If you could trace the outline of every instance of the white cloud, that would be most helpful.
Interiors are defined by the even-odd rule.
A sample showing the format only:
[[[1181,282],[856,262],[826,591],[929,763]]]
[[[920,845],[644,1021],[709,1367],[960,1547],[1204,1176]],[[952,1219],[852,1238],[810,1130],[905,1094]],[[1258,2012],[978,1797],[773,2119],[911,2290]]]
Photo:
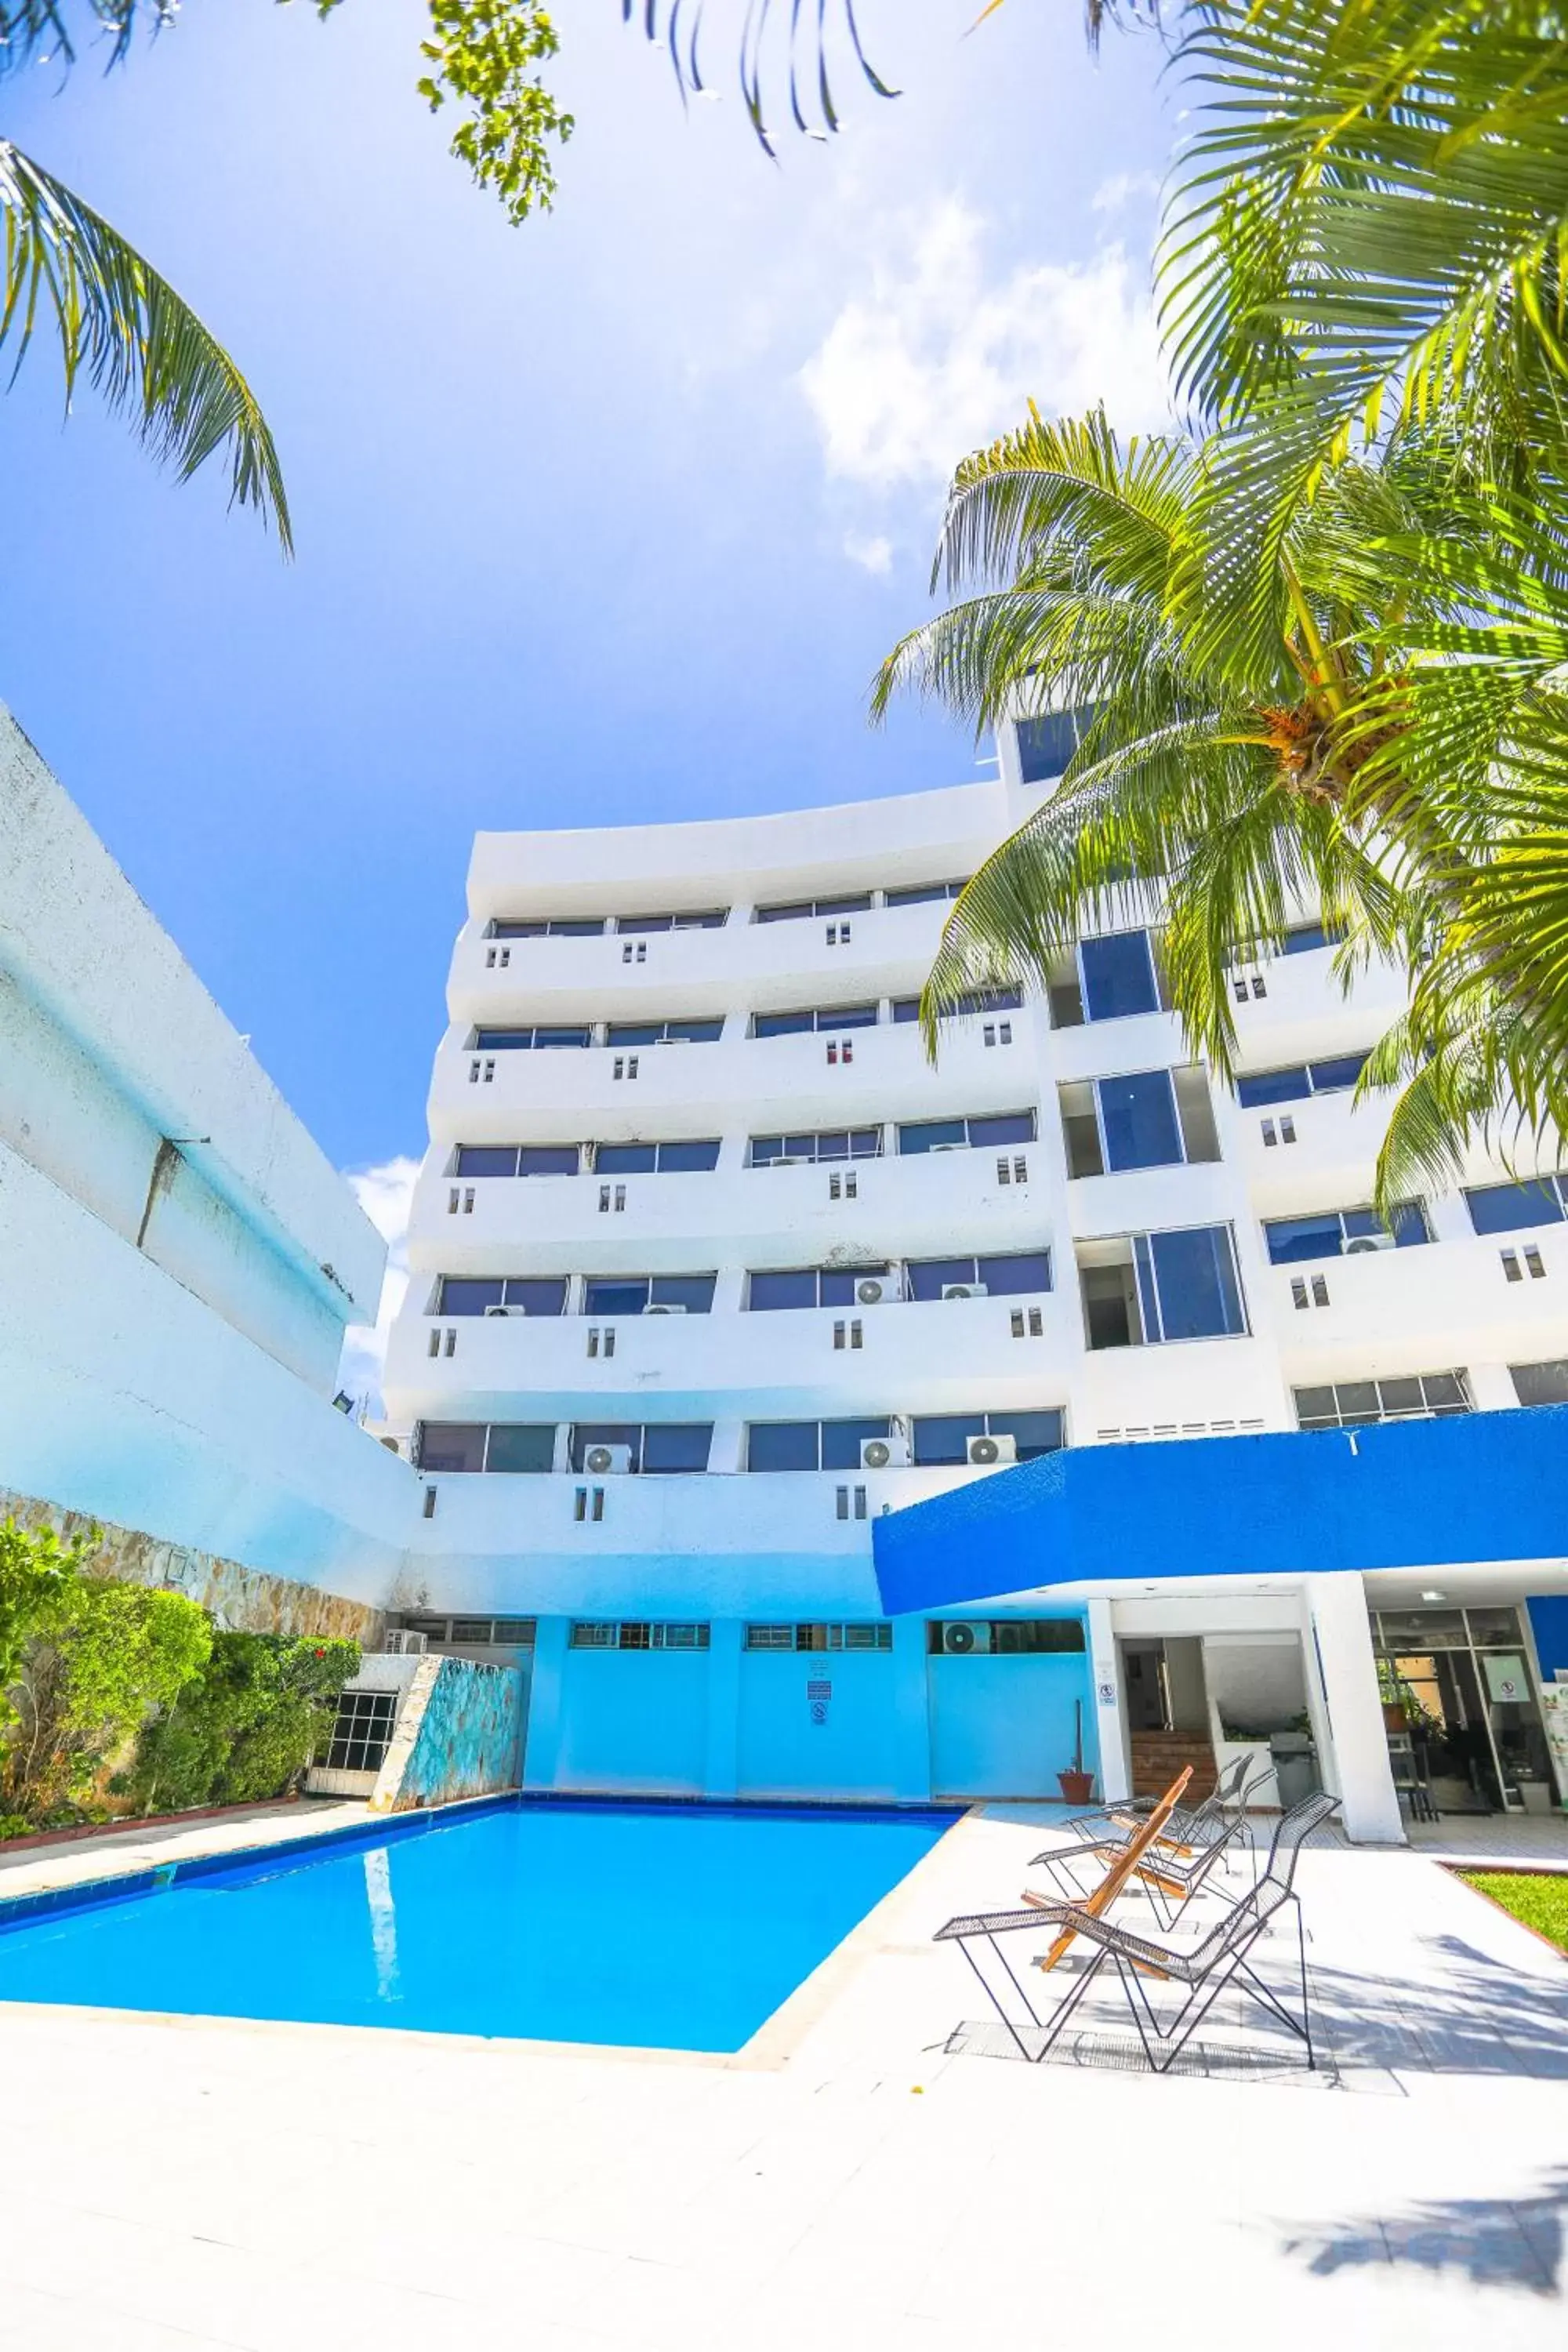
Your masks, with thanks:
[[[1125,431],[1169,423],[1166,381],[1148,292],[1120,245],[1107,246],[1086,263],[1019,265],[995,283],[987,282],[984,249],[986,222],[956,197],[947,197],[905,223],[901,251],[874,265],[868,291],[846,302],[798,378],[816,421],[828,472],[881,490],[947,478],[962,457],[1022,422],[1031,395],[1047,414],[1079,412],[1103,399],[1112,421]]]
[[[1152,173],[1123,173],[1113,175],[1101,184],[1090,199],[1091,210],[1097,213],[1112,213],[1121,210],[1139,198],[1153,198],[1159,194],[1161,183]]]
[[[891,541],[884,535],[863,536],[852,530],[846,533],[843,542],[844,552],[850,561],[873,575],[887,576],[891,571],[893,551]]]
[[[408,1282],[407,1236],[413,1188],[421,1162],[410,1157],[400,1156],[364,1170],[347,1171],[347,1179],[366,1214],[389,1244],[387,1266],[375,1326],[351,1326],[347,1329],[339,1385],[356,1398],[368,1398],[373,1416],[382,1412],[381,1386],[390,1328],[405,1298]]]

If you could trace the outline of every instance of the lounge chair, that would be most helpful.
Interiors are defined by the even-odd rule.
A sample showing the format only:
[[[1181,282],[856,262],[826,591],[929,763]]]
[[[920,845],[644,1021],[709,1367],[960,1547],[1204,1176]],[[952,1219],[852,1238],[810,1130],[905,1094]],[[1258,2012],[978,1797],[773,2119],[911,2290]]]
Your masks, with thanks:
[[[1195,1807],[1179,1807],[1164,1832],[1169,1841],[1198,1842],[1205,1825],[1227,1814],[1232,1807],[1242,1807],[1247,1789],[1268,1777],[1268,1767],[1248,1782],[1247,1774],[1252,1757],[1250,1752],[1235,1759],[1217,1781],[1215,1790]],[[1068,1830],[1092,1835],[1107,1822],[1129,1832],[1144,1822],[1159,1800],[1146,1796],[1110,1801],[1083,1814],[1072,1817],[1063,1826]]]
[[[1165,2073],[1221,1994],[1231,1982],[1305,2043],[1309,2067],[1315,2069],[1300,1908],[1293,1884],[1300,1845],[1334,1811],[1338,1799],[1319,1791],[1285,1813],[1275,1827],[1266,1869],[1197,1944],[1185,1949],[1138,1936],[1084,1906],[1068,1905],[952,1918],[933,1939],[956,1941],[1023,2057],[1038,2062],[1054,2045],[1108,1963],[1114,1967],[1152,2071]],[[1052,1925],[1091,1944],[1093,1954],[1055,2011],[1040,2018],[996,1939],[1003,1935]],[[1254,1947],[1286,1904],[1296,1906],[1301,2011],[1299,2018],[1258,1975],[1250,1963]],[[1040,2040],[1033,2051],[970,1947],[987,1944]],[[1173,2011],[1163,2018],[1149,1997],[1150,1979],[1186,1987],[1186,1996]]]
[[[1213,1877],[1223,1875],[1247,1823],[1237,1811],[1203,1825],[1201,1843],[1170,1840],[1168,1832],[1151,1841],[1128,1874],[1144,1887],[1164,1926],[1171,1927]],[[1047,1911],[1064,1902],[1070,1906],[1083,1902],[1089,1892],[1079,1874],[1084,1864],[1096,1861],[1103,1864],[1126,1853],[1131,1840],[1121,1833],[1049,1849],[1034,1857],[1030,1866],[1043,1868],[1058,1891],[1054,1896],[1038,1895],[1026,1889],[1023,1900],[1032,1907]]]

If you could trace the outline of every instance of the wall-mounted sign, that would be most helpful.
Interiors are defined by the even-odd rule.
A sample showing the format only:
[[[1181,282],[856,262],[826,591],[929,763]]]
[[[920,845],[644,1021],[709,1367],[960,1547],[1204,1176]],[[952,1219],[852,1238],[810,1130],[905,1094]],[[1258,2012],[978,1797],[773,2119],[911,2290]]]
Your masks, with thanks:
[[[1524,1699],[1527,1688],[1525,1664],[1521,1656],[1510,1654],[1482,1654],[1482,1662],[1489,1697],[1496,1703],[1518,1703]]]
[[[827,1711],[832,1694],[831,1680],[813,1678],[806,1683],[806,1693],[810,1720],[814,1727],[824,1727],[827,1720]]]
[[[1100,1681],[1097,1686],[1097,1696],[1099,1705],[1105,1707],[1115,1707],[1117,1697],[1115,1684],[1110,1681]]]

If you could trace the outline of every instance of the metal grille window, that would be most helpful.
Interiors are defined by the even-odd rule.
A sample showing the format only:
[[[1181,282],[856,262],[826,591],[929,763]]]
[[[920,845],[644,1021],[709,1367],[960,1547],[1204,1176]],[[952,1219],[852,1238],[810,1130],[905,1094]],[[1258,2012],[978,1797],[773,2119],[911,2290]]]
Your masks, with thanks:
[[[826,1653],[838,1652],[889,1653],[891,1649],[891,1626],[884,1622],[851,1623],[809,1622],[802,1623],[752,1623],[745,1627],[744,1648],[750,1651]]]
[[[569,1631],[569,1647],[580,1649],[698,1652],[710,1648],[710,1627],[703,1622],[657,1622],[643,1621],[574,1621]]]
[[[784,1164],[803,1165],[868,1159],[881,1156],[883,1129],[879,1127],[751,1137],[749,1146],[749,1164],[753,1167]]]
[[[1368,1056],[1363,1053],[1326,1058],[1303,1065],[1237,1076],[1236,1083],[1237,1098],[1242,1108],[1252,1108],[1306,1098],[1315,1095],[1349,1090],[1356,1085]]]
[[[379,1770],[393,1734],[399,1700],[399,1693],[345,1689],[341,1695],[325,1761],[328,1769],[359,1772]]]
[[[1304,1431],[1365,1426],[1398,1419],[1454,1416],[1474,1410],[1465,1370],[1458,1370],[1436,1373],[1298,1389],[1294,1392],[1300,1427]]]

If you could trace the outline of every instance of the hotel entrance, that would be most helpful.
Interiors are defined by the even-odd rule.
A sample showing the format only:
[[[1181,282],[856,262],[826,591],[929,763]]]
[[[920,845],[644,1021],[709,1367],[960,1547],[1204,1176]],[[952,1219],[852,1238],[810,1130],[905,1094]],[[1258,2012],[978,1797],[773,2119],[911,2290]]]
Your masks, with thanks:
[[[1517,1606],[1493,1605],[1372,1611],[1371,1620],[1380,1690],[1396,1785],[1415,1818],[1510,1811],[1546,1814],[1556,1809],[1555,1785],[1540,1706],[1531,1649]]]

